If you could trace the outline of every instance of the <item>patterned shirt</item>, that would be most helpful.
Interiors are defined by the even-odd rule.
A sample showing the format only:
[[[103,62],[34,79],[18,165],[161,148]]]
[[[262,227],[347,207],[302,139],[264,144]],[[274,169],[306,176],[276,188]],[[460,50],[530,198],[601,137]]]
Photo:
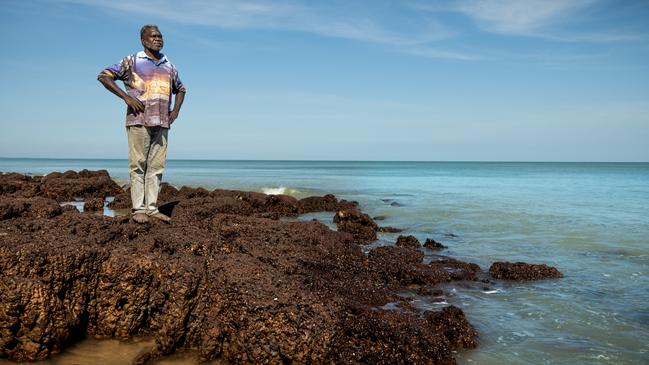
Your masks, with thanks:
[[[99,76],[107,74],[124,82],[127,94],[140,100],[145,106],[144,112],[135,115],[131,109],[127,107],[126,126],[141,125],[149,127],[157,127],[170,128],[169,115],[171,108],[171,95],[180,92],[185,92],[185,88],[178,75],[177,69],[163,54],[157,62],[150,58],[143,50],[136,54],[125,57],[119,62],[103,70]]]

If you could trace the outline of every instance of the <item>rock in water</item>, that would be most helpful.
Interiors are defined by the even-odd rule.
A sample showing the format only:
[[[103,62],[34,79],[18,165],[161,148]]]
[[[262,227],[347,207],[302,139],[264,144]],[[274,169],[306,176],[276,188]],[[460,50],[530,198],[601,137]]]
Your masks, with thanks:
[[[496,279],[500,279],[520,281],[525,281],[538,280],[548,278],[562,278],[563,274],[553,267],[543,264],[531,264],[520,262],[513,263],[509,262],[494,262],[489,269],[490,274]]]
[[[444,249],[448,247],[442,244],[443,243],[438,242],[433,239],[427,238],[423,246],[429,249]]]
[[[397,237],[396,246],[415,248],[417,249],[421,247],[420,243],[417,238],[411,235],[407,236],[401,236]]]

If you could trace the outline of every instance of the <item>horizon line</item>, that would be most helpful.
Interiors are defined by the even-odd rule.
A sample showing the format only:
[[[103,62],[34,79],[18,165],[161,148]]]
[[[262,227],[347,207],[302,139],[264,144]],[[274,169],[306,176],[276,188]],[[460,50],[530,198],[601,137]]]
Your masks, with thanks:
[[[563,161],[541,160],[339,160],[317,159],[296,159],[292,160],[286,159],[230,159],[186,158],[173,158],[166,161],[199,161],[222,162],[378,162],[429,163],[596,163],[600,164],[609,163],[627,163],[644,164],[649,163],[649,161]],[[128,161],[128,158],[92,158],[86,157],[80,158],[60,157],[62,158],[46,157],[10,157],[0,156],[0,159],[27,160],[110,160]]]

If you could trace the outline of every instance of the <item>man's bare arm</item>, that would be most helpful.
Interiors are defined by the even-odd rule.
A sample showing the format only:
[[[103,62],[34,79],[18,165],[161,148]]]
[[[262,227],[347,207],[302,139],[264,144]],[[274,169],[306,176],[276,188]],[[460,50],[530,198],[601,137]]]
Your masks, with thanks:
[[[129,95],[115,83],[115,75],[109,71],[105,70],[98,76],[98,81],[103,84],[104,87],[112,93],[124,100],[129,108],[129,112],[133,112],[136,115],[144,111],[144,104],[139,100]]]
[[[174,122],[177,118],[185,97],[185,92],[186,91],[182,90],[175,95],[174,107],[172,111],[170,112],[169,116],[169,120],[170,124]]]

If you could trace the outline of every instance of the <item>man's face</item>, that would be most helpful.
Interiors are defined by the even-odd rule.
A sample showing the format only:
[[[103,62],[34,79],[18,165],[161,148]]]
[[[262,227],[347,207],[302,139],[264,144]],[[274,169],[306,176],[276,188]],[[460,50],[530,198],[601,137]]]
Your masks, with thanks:
[[[153,51],[158,52],[162,49],[164,44],[162,35],[158,29],[154,28],[148,28],[141,39],[142,45],[147,49]]]

